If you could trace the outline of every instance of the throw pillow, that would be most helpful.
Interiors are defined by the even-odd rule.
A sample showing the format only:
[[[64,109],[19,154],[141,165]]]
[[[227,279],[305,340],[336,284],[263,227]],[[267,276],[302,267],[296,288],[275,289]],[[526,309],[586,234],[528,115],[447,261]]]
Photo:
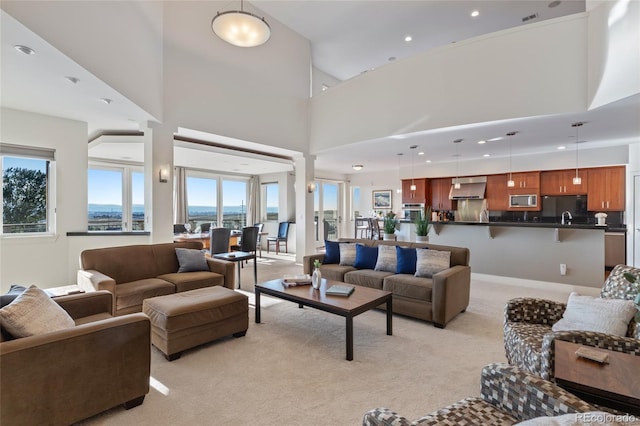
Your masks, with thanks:
[[[374,269],[377,271],[383,271],[396,273],[397,266],[396,249],[394,245],[389,245],[379,244],[378,247],[378,256],[376,264]]]
[[[322,262],[324,264],[336,264],[340,263],[340,252],[339,243],[327,240],[325,242],[325,254],[324,258]]]
[[[433,275],[449,268],[450,266],[450,257],[451,253],[448,251],[441,251],[428,249],[426,250],[416,250],[417,257],[415,277],[423,277],[432,278]]]
[[[203,271],[209,271],[208,265],[204,255],[200,250],[180,248],[175,248],[176,254],[179,264],[179,268],[178,273],[186,272]]]
[[[396,274],[415,274],[416,270],[417,254],[415,248],[405,248],[400,246],[396,246],[397,265]]]
[[[374,269],[377,261],[378,254],[378,250],[376,246],[370,247],[357,243],[356,246],[356,256],[355,261],[353,267],[360,269]]]
[[[339,264],[346,266],[351,266],[355,263],[356,253],[355,244],[351,243],[339,243],[340,260]]]
[[[34,285],[32,285],[8,305],[0,309],[0,319],[5,330],[13,336],[17,338],[47,333],[68,328],[74,327],[75,323],[65,310],[49,297],[45,292]]]
[[[12,284],[9,290],[6,294],[0,295],[0,308],[5,306],[12,302],[16,298],[26,290],[26,287],[20,285]]]
[[[582,296],[575,292],[572,292],[569,297],[565,311],[562,318],[551,327],[553,331],[577,330],[598,332],[620,336],[625,336],[628,328],[629,323],[635,314],[636,310],[633,302],[629,300],[613,299],[605,299],[588,296]]]

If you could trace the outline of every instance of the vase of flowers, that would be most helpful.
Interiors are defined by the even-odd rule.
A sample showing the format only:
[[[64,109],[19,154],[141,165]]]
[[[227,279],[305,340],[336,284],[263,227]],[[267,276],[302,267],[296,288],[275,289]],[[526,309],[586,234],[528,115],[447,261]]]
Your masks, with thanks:
[[[428,234],[430,230],[431,226],[430,222],[431,212],[431,208],[427,206],[427,209],[423,211],[420,211],[414,221],[416,236],[416,242],[428,242]]]
[[[320,269],[321,263],[318,259],[314,260],[314,269],[312,275],[312,287],[317,290],[320,289],[321,283],[322,278]]]
[[[399,222],[395,214],[391,210],[384,216],[383,223],[383,240],[395,240],[395,232],[399,224]]]

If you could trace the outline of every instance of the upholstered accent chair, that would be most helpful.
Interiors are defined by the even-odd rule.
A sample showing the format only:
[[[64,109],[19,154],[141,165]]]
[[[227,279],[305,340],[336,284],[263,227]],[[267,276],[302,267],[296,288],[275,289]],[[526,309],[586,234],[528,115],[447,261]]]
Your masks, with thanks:
[[[491,364],[483,368],[481,375],[481,397],[468,397],[413,421],[402,416],[386,408],[378,408],[371,410],[364,415],[363,426],[385,426],[468,425],[499,426],[511,425],[533,418],[547,416],[551,417],[565,414],[597,411],[597,408],[550,382],[534,375],[529,374],[516,367],[505,364]]]
[[[524,370],[548,380],[554,380],[555,341],[559,340],[604,349],[640,356],[640,327],[634,318],[630,321],[626,336],[618,336],[610,334],[587,331],[552,331],[552,326],[562,318],[566,308],[566,304],[548,300],[529,298],[517,298],[509,301],[504,309],[504,342],[506,357],[509,363],[518,366]],[[636,293],[632,285],[622,276],[626,272],[638,274],[640,270],[626,265],[617,265],[612,271],[601,290],[600,297],[606,299],[622,299],[633,300]]]

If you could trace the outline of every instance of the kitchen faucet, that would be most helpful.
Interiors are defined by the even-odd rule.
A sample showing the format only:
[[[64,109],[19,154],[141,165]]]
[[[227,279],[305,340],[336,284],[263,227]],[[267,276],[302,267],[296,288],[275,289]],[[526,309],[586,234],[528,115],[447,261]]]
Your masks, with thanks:
[[[566,224],[571,224],[572,216],[570,212],[568,211],[563,211],[561,215],[561,224],[565,224],[565,214],[569,215],[568,216],[568,220]]]

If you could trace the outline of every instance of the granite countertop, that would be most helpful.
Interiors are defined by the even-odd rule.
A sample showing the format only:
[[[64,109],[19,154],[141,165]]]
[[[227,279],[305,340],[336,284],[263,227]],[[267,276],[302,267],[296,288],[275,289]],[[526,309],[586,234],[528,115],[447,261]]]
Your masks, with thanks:
[[[460,225],[483,226],[521,227],[536,228],[550,228],[573,229],[600,229],[609,232],[627,232],[626,225],[612,225],[600,226],[593,224],[567,224],[538,222],[475,222],[453,221],[446,221],[442,222],[430,222],[434,225]]]

